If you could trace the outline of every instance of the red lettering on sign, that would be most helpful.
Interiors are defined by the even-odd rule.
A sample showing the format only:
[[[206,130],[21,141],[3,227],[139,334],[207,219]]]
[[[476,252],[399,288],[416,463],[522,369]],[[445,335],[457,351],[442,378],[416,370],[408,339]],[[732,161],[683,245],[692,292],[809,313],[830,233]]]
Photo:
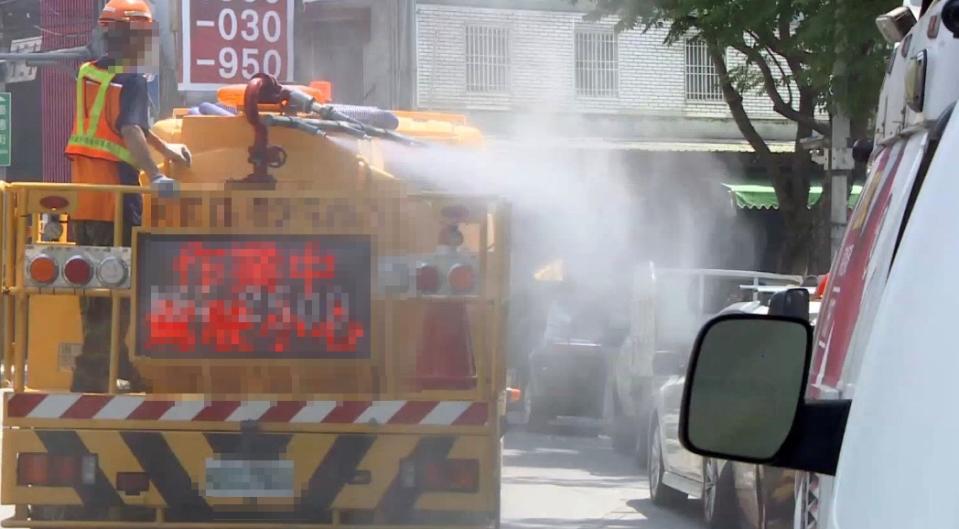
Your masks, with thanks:
[[[356,352],[366,332],[366,323],[352,320],[350,286],[359,281],[369,282],[369,277],[351,277],[349,267],[338,269],[336,252],[325,250],[320,242],[308,241],[300,246],[280,248],[276,243],[264,241],[233,241],[226,243],[184,242],[169,259],[172,265],[169,277],[172,284],[150,285],[150,297],[146,346],[172,348],[180,353],[193,353],[197,350],[228,354],[308,352],[315,348],[330,353],[346,354]]]
[[[151,303],[151,311],[148,318],[150,333],[147,345],[152,347],[161,346],[173,346],[182,352],[193,350],[196,346],[195,336],[190,328],[190,323],[195,320],[195,306],[178,302],[172,299],[160,299]]]

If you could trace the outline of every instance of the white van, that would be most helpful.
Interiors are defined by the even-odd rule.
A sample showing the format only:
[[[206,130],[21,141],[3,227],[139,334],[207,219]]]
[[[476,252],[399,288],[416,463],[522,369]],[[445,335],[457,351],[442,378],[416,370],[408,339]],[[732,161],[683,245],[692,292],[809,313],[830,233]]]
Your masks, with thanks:
[[[953,449],[959,430],[959,422],[951,420],[959,394],[959,356],[949,334],[959,294],[953,271],[959,270],[959,174],[959,120],[951,112],[959,95],[959,0],[936,0],[890,14],[880,22],[886,36],[899,41],[891,61],[880,102],[875,149],[866,186],[835,261],[815,338],[806,323],[775,317],[725,316],[708,323],[699,336],[687,377],[680,437],[689,449],[701,455],[767,464],[816,473],[816,477],[803,480],[797,513],[797,528],[857,528],[958,527],[959,520],[950,485],[959,465],[959,454]],[[909,29],[901,40],[895,33]]]

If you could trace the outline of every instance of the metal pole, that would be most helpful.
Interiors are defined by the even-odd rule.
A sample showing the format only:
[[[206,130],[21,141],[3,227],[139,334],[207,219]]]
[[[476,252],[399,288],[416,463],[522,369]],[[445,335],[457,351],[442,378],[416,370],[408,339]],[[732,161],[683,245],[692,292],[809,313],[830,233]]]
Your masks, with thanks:
[[[846,227],[848,214],[848,181],[854,166],[851,150],[848,146],[850,142],[850,120],[845,114],[839,114],[833,117],[832,133],[831,166],[830,176],[831,180],[831,243],[832,255],[835,256],[839,250]]]
[[[28,330],[27,323],[29,304],[28,295],[24,292],[17,292],[15,296],[14,311],[14,348],[13,352],[14,360],[14,391],[23,392],[25,385],[25,373],[27,352],[26,343]],[[17,286],[23,284],[24,264],[23,260],[27,225],[25,220],[29,217],[17,215],[15,219],[16,232],[14,236],[16,241],[15,253],[12,259],[15,264],[16,282]],[[17,208],[23,203],[26,193],[20,191],[16,192]]]
[[[2,67],[3,74],[0,78],[0,92],[6,92],[6,84],[8,68],[9,63],[5,63]],[[10,122],[9,136],[8,140],[11,144],[7,146],[11,151],[11,160],[12,158],[13,141],[12,119],[11,121],[12,116],[6,116],[6,120],[11,120]],[[0,166],[0,181],[7,181],[7,168]],[[12,115],[12,101],[10,111]]]
[[[111,306],[110,343],[108,377],[108,391],[111,395],[117,392],[117,381],[119,373],[121,340],[126,338],[122,335],[119,323],[121,318],[121,302],[118,294],[115,290],[111,297]],[[123,205],[125,194],[121,193],[114,193],[114,236],[113,247],[123,246],[124,218],[124,210]]]
[[[847,69],[845,60],[849,49],[844,28],[837,22],[836,31],[837,58],[832,74],[833,91],[837,100],[833,107],[830,146],[830,159],[829,176],[831,180],[831,191],[830,234],[832,255],[835,256],[839,250],[847,223],[848,209],[848,179],[854,167],[850,135],[850,118],[840,104],[842,98],[848,94],[848,84]],[[845,19],[842,15],[845,11],[844,0],[837,0],[837,21]]]

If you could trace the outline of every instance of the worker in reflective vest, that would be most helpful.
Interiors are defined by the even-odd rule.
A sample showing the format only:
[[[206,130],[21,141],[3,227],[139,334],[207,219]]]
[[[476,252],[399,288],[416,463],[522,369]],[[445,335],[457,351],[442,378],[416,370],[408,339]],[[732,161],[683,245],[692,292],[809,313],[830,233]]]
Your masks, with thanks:
[[[75,124],[65,152],[71,162],[72,183],[139,186],[141,170],[149,179],[151,187],[162,196],[175,195],[178,189],[176,182],[162,173],[151,157],[151,147],[169,161],[189,165],[192,156],[185,146],[166,143],[150,131],[149,102],[144,66],[149,64],[148,55],[154,48],[154,20],[149,5],[141,0],[110,0],[103,9],[99,19],[106,47],[106,56],[82,65],[77,76]],[[111,311],[111,300],[107,298],[82,297],[81,314],[83,322],[83,345],[74,374],[72,390],[80,392],[104,392],[108,387]],[[74,240],[80,246],[114,246],[115,196],[109,193],[81,192],[71,217]],[[143,389],[144,383],[130,363],[125,339],[129,326],[129,300],[124,300],[120,315],[121,337],[120,378],[128,381],[133,390]],[[123,197],[123,246],[131,245],[132,227],[141,224],[142,198],[138,193]]]

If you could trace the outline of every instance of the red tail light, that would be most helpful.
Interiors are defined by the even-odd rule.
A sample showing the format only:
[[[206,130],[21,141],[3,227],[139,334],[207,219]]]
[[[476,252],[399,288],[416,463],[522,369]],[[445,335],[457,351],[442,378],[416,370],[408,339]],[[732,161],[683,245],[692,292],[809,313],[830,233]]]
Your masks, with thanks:
[[[76,256],[68,259],[64,266],[64,276],[70,283],[76,286],[83,286],[89,283],[93,277],[93,269],[91,263],[85,258],[80,256]]]
[[[448,271],[448,281],[451,291],[455,294],[464,294],[473,291],[476,282],[474,269],[470,265],[462,264],[456,264]]]
[[[149,490],[150,482],[149,476],[145,473],[141,472],[118,472],[116,478],[116,487],[119,491],[131,496],[136,496]]]
[[[440,275],[438,270],[436,267],[429,265],[420,265],[416,270],[416,283],[418,291],[422,293],[434,293],[438,291],[440,287]]]
[[[95,482],[96,462],[95,456],[89,455],[82,455],[78,456],[27,453],[18,455],[17,466],[17,484],[24,486],[36,486],[69,487],[79,485],[91,485]]]
[[[55,456],[50,465],[50,478],[52,483],[63,485],[71,485],[81,483],[81,459],[68,456]]]
[[[461,459],[424,463],[420,468],[418,484],[423,491],[477,492],[479,488],[479,464],[477,460],[466,460]]]
[[[49,483],[49,457],[45,454],[20,454],[18,460],[18,467],[17,472],[19,485],[45,485]]]
[[[38,255],[30,261],[28,269],[31,280],[37,283],[47,285],[51,284],[57,279],[59,272],[59,268],[55,260],[51,257],[47,255]]]

